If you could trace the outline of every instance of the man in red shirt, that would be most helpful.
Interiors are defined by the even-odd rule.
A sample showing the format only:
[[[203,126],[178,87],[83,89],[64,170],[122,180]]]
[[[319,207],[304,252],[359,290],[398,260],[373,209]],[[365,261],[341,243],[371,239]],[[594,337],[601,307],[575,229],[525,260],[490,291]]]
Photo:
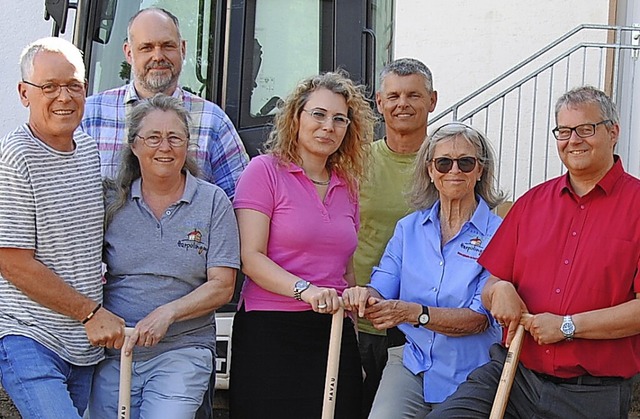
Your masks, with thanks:
[[[566,93],[557,101],[555,111],[557,126],[552,132],[557,140],[558,153],[569,173],[535,187],[516,202],[478,262],[492,273],[483,291],[483,302],[497,320],[507,328],[506,345],[510,343],[523,313],[533,314],[523,322],[527,331],[516,376],[505,417],[530,418],[626,418],[629,410],[632,384],[630,378],[640,372],[640,215],[640,181],[625,172],[619,157],[613,153],[620,130],[615,106],[605,93],[592,87],[580,87]],[[485,418],[489,415],[507,350],[497,345],[491,348],[491,361],[473,372],[451,397],[431,413],[428,418]]]

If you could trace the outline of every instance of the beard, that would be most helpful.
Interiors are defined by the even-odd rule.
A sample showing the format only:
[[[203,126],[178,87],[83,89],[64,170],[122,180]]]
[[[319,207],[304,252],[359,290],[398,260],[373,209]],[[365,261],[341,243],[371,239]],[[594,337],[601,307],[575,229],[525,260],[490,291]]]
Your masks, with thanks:
[[[139,82],[144,89],[155,94],[164,92],[168,88],[177,83],[179,73],[176,72],[175,67],[171,62],[163,60],[161,61],[154,61],[146,65],[142,74],[136,71],[134,72],[135,80]],[[158,74],[154,74],[151,70],[155,68],[164,68],[165,70]],[[169,71],[166,71],[167,67]]]

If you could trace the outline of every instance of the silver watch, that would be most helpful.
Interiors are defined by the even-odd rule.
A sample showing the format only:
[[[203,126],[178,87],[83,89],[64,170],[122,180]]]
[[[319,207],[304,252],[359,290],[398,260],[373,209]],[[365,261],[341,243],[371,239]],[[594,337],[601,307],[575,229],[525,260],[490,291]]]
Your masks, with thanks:
[[[564,338],[569,341],[573,339],[575,332],[575,326],[570,315],[566,315],[563,319],[563,322],[560,329],[563,334]]]
[[[294,285],[293,295],[296,300],[301,301],[302,299],[301,295],[303,291],[307,290],[310,287],[311,283],[305,280],[298,280]]]

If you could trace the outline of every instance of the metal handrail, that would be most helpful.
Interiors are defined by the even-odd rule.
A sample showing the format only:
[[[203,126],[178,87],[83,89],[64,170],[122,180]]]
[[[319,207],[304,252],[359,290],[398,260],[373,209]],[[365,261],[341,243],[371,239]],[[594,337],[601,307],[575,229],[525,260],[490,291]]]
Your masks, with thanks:
[[[571,48],[551,61],[529,74],[494,96],[494,97],[479,105],[471,111],[467,112],[464,116],[460,117],[459,121],[465,121],[480,111],[494,103],[501,98],[517,88],[522,86],[526,83],[571,55],[578,50],[584,48],[612,48],[634,50],[640,51],[640,45],[621,45],[605,43],[601,43],[585,42],[586,43],[581,43]],[[440,114],[437,117],[430,121],[431,124],[444,115]],[[613,93],[615,103],[615,89]],[[446,115],[446,111],[442,113]]]
[[[485,92],[530,63],[536,60],[568,39],[572,37],[581,31],[586,29],[607,30],[616,30],[616,40],[619,41],[622,32],[638,30],[638,27],[626,26],[618,26],[595,24],[581,24],[552,42],[505,72],[452,105],[432,118],[430,118],[430,124],[433,124],[447,115],[453,113],[453,120],[458,120],[457,115],[457,110],[463,105]],[[635,46],[633,49],[637,49]]]
[[[553,98],[567,91],[571,84],[592,84],[598,88],[610,90],[615,103],[619,91],[619,67],[625,63],[622,59],[622,50],[640,51],[640,46],[626,42],[625,33],[639,30],[634,27],[586,24],[579,26],[551,43],[504,73],[449,107],[429,121],[431,126],[437,127],[434,123],[446,117],[482,127],[496,148],[496,179],[501,188],[511,193],[513,200],[536,184],[563,173],[565,169],[553,151],[556,141],[551,134],[554,113]],[[606,41],[597,42],[582,38],[574,45],[560,52],[562,43],[584,30],[605,30]],[[514,81],[517,72],[523,73],[523,68],[537,65],[536,69]],[[621,135],[620,140],[629,141]],[[601,40],[603,34],[596,34]],[[629,108],[633,111],[633,102]]]

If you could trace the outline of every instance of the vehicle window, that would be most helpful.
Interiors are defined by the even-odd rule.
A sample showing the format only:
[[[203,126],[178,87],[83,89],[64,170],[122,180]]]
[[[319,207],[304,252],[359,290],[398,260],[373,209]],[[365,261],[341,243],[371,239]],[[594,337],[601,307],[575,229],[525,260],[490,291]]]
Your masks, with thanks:
[[[90,94],[92,94],[125,84],[130,81],[130,68],[125,59],[122,47],[127,35],[126,31],[129,19],[139,10],[150,7],[162,7],[174,14],[179,19],[181,35],[187,41],[187,51],[180,80],[180,84],[186,89],[203,97],[208,94],[207,89],[214,85],[207,81],[209,61],[209,49],[214,47],[210,42],[209,34],[215,32],[211,18],[215,15],[216,0],[144,0],[139,2],[127,1],[118,1],[110,36],[106,43],[94,41],[92,45],[92,57],[89,73]]]
[[[256,2],[252,44],[246,53],[251,68],[250,79],[245,81],[250,86],[244,86],[244,91],[250,94],[250,117],[261,117],[273,114],[278,100],[288,94],[298,81],[320,71],[320,54],[322,33],[321,1],[308,1],[272,0],[267,2]],[[277,24],[277,22],[283,22],[284,15],[289,25]]]

